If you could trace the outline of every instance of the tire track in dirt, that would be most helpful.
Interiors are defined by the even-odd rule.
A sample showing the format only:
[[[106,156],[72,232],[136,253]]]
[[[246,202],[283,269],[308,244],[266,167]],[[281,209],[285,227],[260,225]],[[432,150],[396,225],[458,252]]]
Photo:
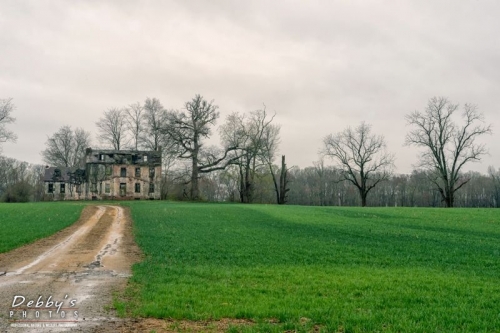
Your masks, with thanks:
[[[130,274],[130,267],[139,257],[139,251],[133,240],[130,215],[126,209],[116,206],[99,206],[85,208],[79,221],[58,234],[19,249],[0,255],[0,270],[6,270],[6,274],[0,277],[0,332],[62,332],[66,331],[91,332],[104,324],[107,328],[112,323],[121,321],[104,309],[112,302],[112,292],[123,289]],[[13,327],[13,325],[33,325],[46,327]],[[29,308],[29,300],[34,300]],[[35,309],[37,303],[43,305]],[[70,327],[53,327],[57,325]]]

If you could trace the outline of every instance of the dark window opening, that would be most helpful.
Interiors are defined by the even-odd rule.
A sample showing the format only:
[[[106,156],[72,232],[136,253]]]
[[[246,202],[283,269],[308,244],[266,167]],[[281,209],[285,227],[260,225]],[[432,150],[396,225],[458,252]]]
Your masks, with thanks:
[[[126,194],[126,183],[120,183],[120,196],[125,196]]]
[[[104,154],[100,154],[99,156],[99,160],[102,161],[104,161]]]
[[[154,183],[150,183],[149,186],[149,193],[154,193]]]
[[[109,166],[106,166],[105,171],[106,176],[110,176],[112,172],[112,170],[111,166],[107,165]]]
[[[126,177],[126,168],[124,167],[122,167],[120,171],[120,176],[122,177]]]
[[[109,195],[110,191],[110,185],[111,184],[107,183],[105,185],[105,193],[108,193]]]
[[[136,168],[135,169],[135,177],[140,177],[141,175],[141,171],[139,167],[138,167]]]
[[[143,158],[144,162],[147,162],[148,158],[148,157],[146,154]]]
[[[53,193],[54,191],[54,187],[52,183],[49,183],[48,186],[48,193]]]
[[[154,167],[150,167],[149,174],[150,172],[150,176],[151,178],[155,176],[155,169]]]
[[[60,193],[63,194],[65,193],[65,184],[63,183],[61,184],[60,185]]]
[[[140,183],[135,183],[135,193],[140,193]]]

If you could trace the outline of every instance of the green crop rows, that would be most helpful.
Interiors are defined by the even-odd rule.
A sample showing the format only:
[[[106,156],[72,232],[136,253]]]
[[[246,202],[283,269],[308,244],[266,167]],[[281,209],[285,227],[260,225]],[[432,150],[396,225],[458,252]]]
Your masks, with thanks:
[[[74,223],[79,217],[84,206],[82,203],[61,203],[47,202],[45,203],[34,203],[10,204],[0,203],[0,253],[8,251],[15,248],[32,242],[38,239],[46,237]]]
[[[138,202],[128,203],[132,208],[136,238],[145,255],[144,261],[134,266],[131,284],[115,303],[121,313],[134,316],[199,320],[213,320],[223,318],[247,318],[255,323],[249,326],[232,327],[231,331],[281,331],[286,330],[309,331],[313,330],[355,332],[359,331],[416,332],[453,331],[494,331],[500,329],[500,215],[498,210],[397,208],[356,208]]]

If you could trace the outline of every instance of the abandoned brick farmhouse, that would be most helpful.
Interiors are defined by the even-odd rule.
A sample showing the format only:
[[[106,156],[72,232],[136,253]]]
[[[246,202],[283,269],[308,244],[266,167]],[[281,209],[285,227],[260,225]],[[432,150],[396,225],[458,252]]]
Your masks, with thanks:
[[[161,161],[161,152],[155,151],[109,150],[95,150],[87,148],[86,153],[79,166],[74,168],[58,167],[46,167],[44,178],[45,192],[48,199],[55,200],[128,199],[160,199]]]

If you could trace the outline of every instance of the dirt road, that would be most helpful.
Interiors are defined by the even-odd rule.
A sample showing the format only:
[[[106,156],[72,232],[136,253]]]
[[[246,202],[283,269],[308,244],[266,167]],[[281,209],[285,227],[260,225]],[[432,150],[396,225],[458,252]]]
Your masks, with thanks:
[[[0,254],[0,311],[0,332],[55,332],[74,331],[78,332],[109,331],[114,322],[121,327],[120,320],[114,317],[112,312],[105,309],[112,303],[112,292],[123,289],[130,274],[130,267],[139,257],[139,251],[133,240],[131,229],[131,221],[127,211],[123,207],[113,206],[90,206],[85,208],[79,221],[70,227],[50,237],[7,253]]]

